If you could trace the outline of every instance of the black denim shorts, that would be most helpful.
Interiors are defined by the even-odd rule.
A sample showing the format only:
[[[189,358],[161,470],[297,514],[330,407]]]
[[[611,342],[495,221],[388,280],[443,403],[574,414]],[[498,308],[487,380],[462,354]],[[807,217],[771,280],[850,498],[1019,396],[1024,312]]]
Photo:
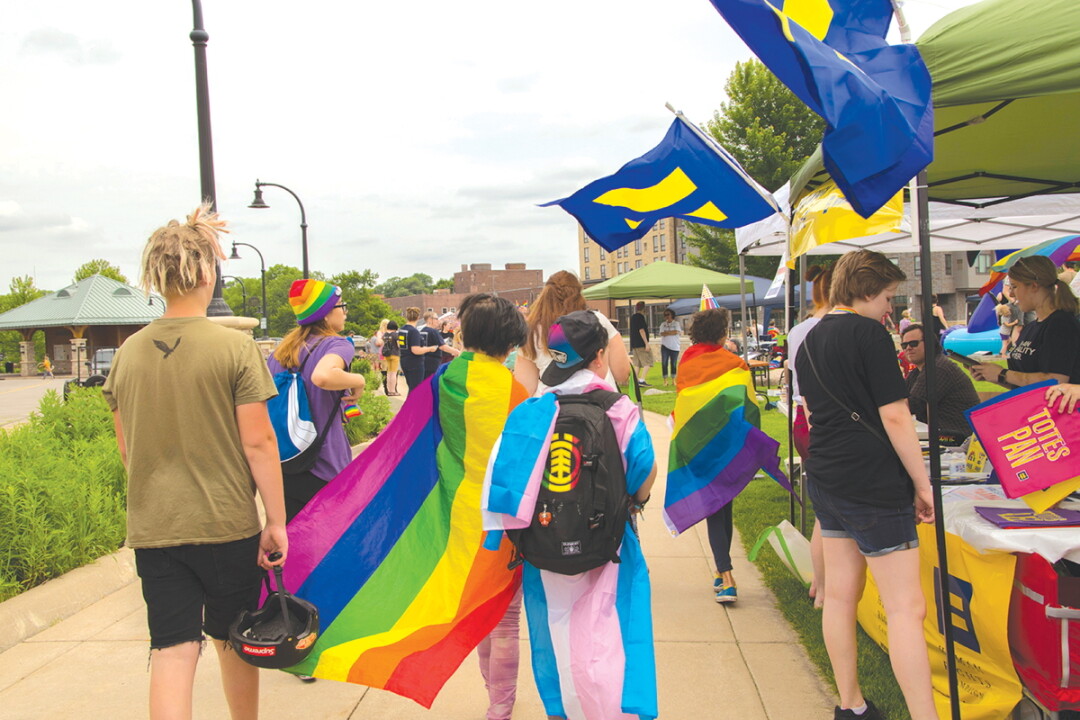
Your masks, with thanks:
[[[815,483],[809,483],[807,487],[817,519],[819,520],[823,537],[854,539],[863,556],[872,557],[882,556],[894,551],[918,547],[914,508],[913,502],[895,507],[882,507],[866,504],[835,496],[817,489]]]
[[[161,548],[135,549],[137,570],[146,604],[152,649],[160,649],[186,642],[199,642],[203,640],[203,632],[215,639],[226,640],[229,626],[242,610],[253,610],[257,608],[263,572],[258,565],[259,534],[245,539],[219,544],[185,545]]]

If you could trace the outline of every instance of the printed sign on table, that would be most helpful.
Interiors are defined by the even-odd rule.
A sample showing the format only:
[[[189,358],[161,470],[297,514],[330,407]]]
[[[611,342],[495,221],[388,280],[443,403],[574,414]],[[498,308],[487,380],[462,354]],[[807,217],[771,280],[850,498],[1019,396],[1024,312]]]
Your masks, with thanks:
[[[1045,403],[1045,389],[1053,380],[1020,388],[998,396],[967,411],[968,419],[1000,480],[1003,490],[1009,498],[1016,498],[1076,479],[1080,474],[1080,413],[1060,413]]]

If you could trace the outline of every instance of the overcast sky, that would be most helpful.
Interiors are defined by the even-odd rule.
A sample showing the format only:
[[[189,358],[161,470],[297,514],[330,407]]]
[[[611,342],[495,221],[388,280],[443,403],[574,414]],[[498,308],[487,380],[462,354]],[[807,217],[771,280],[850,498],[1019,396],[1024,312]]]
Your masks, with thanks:
[[[663,105],[669,101],[700,124],[723,102],[723,84],[736,62],[752,56],[707,0],[555,0],[542,4],[484,0],[450,3],[427,0],[395,3],[263,0],[204,0],[218,208],[233,228],[231,238],[258,246],[268,263],[301,266],[299,208],[287,192],[266,187],[267,210],[249,210],[255,178],[285,185],[301,196],[308,214],[310,267],[328,273],[369,267],[383,279],[420,272],[443,278],[471,262],[526,262],[531,268],[577,270],[575,222],[561,210],[535,204],[567,195],[656,145],[673,118]],[[140,250],[153,229],[188,212],[200,201],[191,6],[186,0],[112,0],[6,1],[0,41],[0,294],[14,276],[32,275],[40,288],[56,290],[69,284],[77,267],[91,258],[105,258],[136,282]],[[942,15],[973,0],[911,0],[904,5],[916,37]],[[258,259],[249,251],[222,271],[228,275],[258,276]]]

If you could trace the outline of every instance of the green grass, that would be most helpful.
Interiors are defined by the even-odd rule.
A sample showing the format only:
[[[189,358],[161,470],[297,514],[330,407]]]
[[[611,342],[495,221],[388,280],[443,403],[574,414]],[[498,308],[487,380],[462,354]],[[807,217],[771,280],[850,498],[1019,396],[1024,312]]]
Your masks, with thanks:
[[[801,581],[793,576],[767,545],[759,554],[756,563],[766,585],[775,595],[781,611],[799,637],[809,656],[829,682],[834,682],[822,636],[820,611],[815,610]],[[747,553],[763,529],[789,517],[789,495],[770,478],[759,476],[734,501],[734,520]],[[858,662],[860,683],[866,696],[871,698],[885,716],[893,720],[908,720],[909,716],[899,688],[894,679],[887,654],[859,629],[858,634],[859,656]],[[781,444],[782,467],[786,472],[787,442],[787,418],[775,409],[762,413],[762,429]],[[807,535],[813,523],[812,509],[807,510]],[[799,507],[796,503],[794,525],[800,526]]]

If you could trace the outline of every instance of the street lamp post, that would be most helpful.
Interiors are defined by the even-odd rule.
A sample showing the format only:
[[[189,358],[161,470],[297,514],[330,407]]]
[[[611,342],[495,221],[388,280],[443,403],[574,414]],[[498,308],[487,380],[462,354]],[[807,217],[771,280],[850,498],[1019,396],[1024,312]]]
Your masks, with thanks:
[[[241,259],[237,250],[237,246],[244,246],[253,249],[258,255],[260,259],[261,285],[262,297],[262,323],[263,339],[268,339],[268,324],[266,294],[266,269],[264,259],[262,253],[253,245],[241,242],[234,242],[232,246],[232,253],[229,260],[237,260]]]
[[[235,281],[239,286],[242,292],[242,308],[245,313],[247,310],[247,303],[246,288],[242,279],[236,276],[220,275],[221,280],[223,281],[227,279]]]
[[[209,36],[203,25],[202,9],[200,0],[192,0],[193,14],[193,30],[188,34],[194,48],[195,63],[197,114],[200,166],[201,200],[210,204],[211,209],[216,210],[216,192],[214,174],[206,54],[206,47]],[[222,298],[222,289],[223,285],[220,275],[220,264],[218,264],[218,278],[215,283],[213,294],[207,313],[211,317],[231,316],[232,312]]]
[[[300,207],[301,217],[302,244],[303,278],[307,279],[309,275],[307,232],[306,214],[302,202],[295,192],[285,186],[279,184],[267,182],[261,182],[257,179],[255,185],[254,198],[252,203],[247,207],[255,209],[265,209],[269,208],[262,198],[262,187],[267,186],[276,187],[284,190],[294,197]]]

